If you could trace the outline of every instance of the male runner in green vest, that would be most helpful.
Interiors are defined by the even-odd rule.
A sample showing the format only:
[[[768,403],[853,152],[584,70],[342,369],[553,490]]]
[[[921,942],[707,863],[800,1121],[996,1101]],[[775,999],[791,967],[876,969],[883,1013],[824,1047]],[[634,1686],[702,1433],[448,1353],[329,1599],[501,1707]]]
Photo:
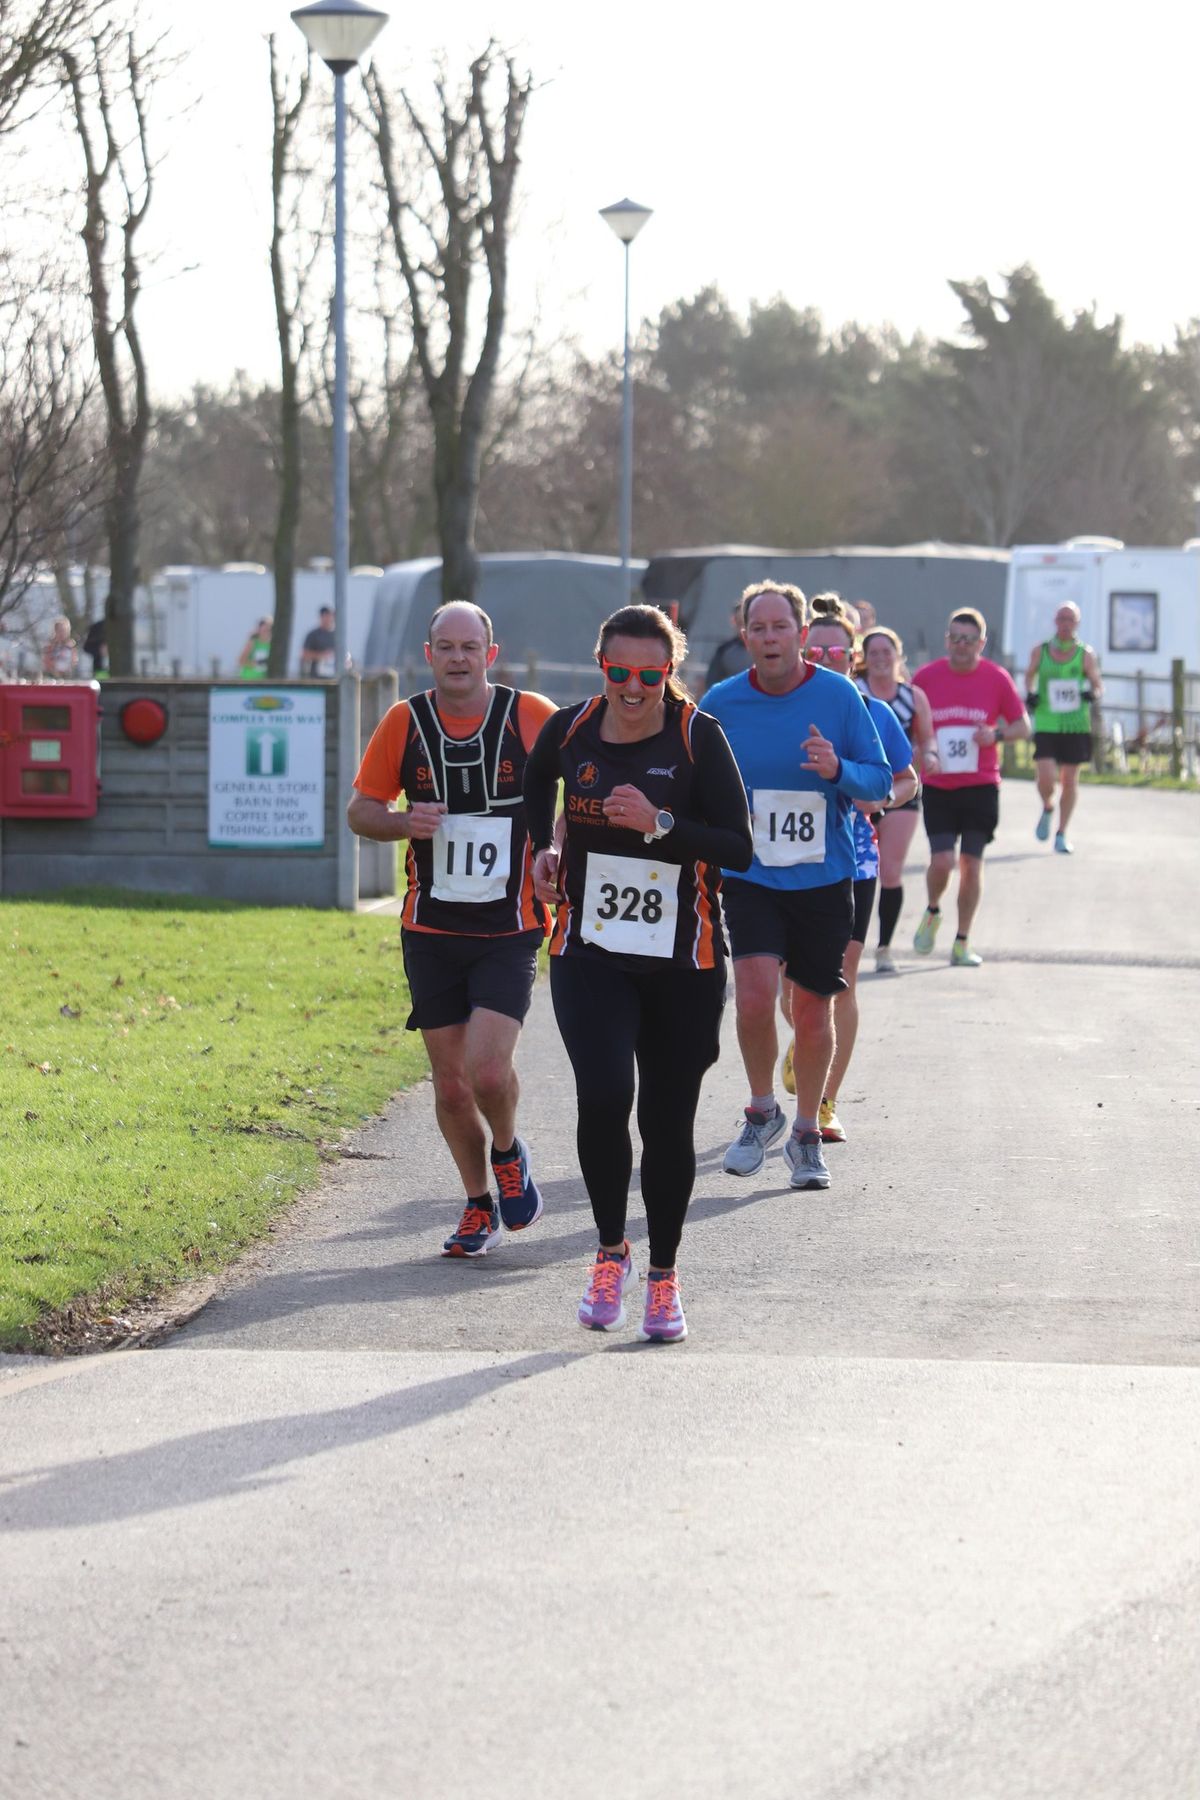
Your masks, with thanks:
[[[1026,701],[1033,718],[1037,783],[1043,809],[1035,831],[1038,839],[1045,842],[1050,836],[1057,787],[1061,778],[1060,817],[1053,848],[1059,853],[1070,854],[1073,848],[1065,833],[1076,804],[1079,768],[1092,758],[1091,702],[1100,698],[1103,690],[1098,661],[1093,649],[1079,641],[1077,634],[1081,616],[1078,606],[1065,601],[1055,615],[1055,637],[1033,649],[1026,674]]]

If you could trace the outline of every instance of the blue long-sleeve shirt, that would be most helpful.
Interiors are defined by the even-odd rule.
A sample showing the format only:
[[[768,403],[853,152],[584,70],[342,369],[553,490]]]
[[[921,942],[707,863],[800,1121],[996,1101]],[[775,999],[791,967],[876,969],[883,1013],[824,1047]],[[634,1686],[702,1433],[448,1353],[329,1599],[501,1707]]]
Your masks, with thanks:
[[[717,718],[725,731],[749,794],[754,824],[755,855],[750,868],[741,878],[781,890],[819,887],[854,877],[856,865],[852,800],[884,800],[892,788],[892,776],[876,727],[856,688],[841,675],[813,667],[803,684],[783,695],[768,694],[754,684],[750,671],[711,687],[700,703],[703,710]],[[833,744],[841,762],[836,779],[828,782],[805,766],[804,744],[812,725]]]

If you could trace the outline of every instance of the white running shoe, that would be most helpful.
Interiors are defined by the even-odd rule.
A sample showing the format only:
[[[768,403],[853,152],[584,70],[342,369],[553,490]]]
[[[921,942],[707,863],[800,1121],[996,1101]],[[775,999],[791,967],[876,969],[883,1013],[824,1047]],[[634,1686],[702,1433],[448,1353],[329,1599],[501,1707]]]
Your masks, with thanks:
[[[822,1153],[821,1135],[819,1131],[809,1131],[799,1138],[793,1131],[784,1146],[783,1154],[791,1172],[789,1186],[793,1189],[805,1190],[828,1189],[830,1185],[830,1174]]]
[[[766,1153],[788,1129],[788,1120],[776,1103],[774,1115],[769,1117],[751,1108],[745,1108],[745,1122],[738,1137],[725,1153],[723,1165],[724,1171],[738,1176],[751,1176],[763,1167]]]

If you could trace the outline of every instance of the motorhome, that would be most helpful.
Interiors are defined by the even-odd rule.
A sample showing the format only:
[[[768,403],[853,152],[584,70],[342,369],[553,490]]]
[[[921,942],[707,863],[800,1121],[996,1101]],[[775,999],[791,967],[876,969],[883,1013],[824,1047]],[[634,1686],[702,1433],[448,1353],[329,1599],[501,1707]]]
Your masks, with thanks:
[[[1112,539],[1076,538],[1057,546],[1014,546],[1010,557],[1005,613],[1004,650],[1018,670],[1023,669],[1033,648],[1053,635],[1054,612],[1066,601],[1080,607],[1080,637],[1095,647],[1106,675],[1168,676],[1175,659],[1182,659],[1188,672],[1200,671],[1200,539],[1179,548],[1132,548]]]
[[[929,542],[895,547],[860,546],[804,550],[776,549],[731,545],[664,552],[651,558],[642,586],[646,599],[674,610],[689,639],[691,654],[702,671],[718,644],[730,634],[730,610],[747,584],[771,579],[797,584],[806,594],[832,589],[849,601],[868,600],[874,605],[879,620],[902,635],[912,667],[942,653],[945,622],[954,607],[973,606],[985,614],[994,641],[1000,638],[1008,552],[1000,549]]]
[[[1074,538],[1058,545],[1015,546],[1010,556],[1003,645],[1006,659],[1020,678],[1035,647],[1053,635],[1054,614],[1065,601],[1075,603],[1081,614],[1079,636],[1097,652],[1104,683],[1103,714],[1110,731],[1118,724],[1125,739],[1165,740],[1172,726],[1171,667],[1181,660],[1185,671],[1185,737],[1192,739],[1200,690],[1200,539],[1178,548],[1128,547],[1116,539]]]

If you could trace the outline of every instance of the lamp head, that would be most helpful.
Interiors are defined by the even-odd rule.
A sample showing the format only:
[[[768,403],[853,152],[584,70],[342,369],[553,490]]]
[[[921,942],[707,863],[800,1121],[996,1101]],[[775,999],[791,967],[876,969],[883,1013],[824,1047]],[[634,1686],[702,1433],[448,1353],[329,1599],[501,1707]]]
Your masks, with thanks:
[[[303,33],[312,52],[322,59],[335,75],[345,74],[358,64],[388,20],[388,14],[353,0],[314,0],[313,4],[292,12],[291,17]]]
[[[624,244],[629,245],[652,215],[652,210],[644,207],[627,198],[600,210],[600,215]]]

